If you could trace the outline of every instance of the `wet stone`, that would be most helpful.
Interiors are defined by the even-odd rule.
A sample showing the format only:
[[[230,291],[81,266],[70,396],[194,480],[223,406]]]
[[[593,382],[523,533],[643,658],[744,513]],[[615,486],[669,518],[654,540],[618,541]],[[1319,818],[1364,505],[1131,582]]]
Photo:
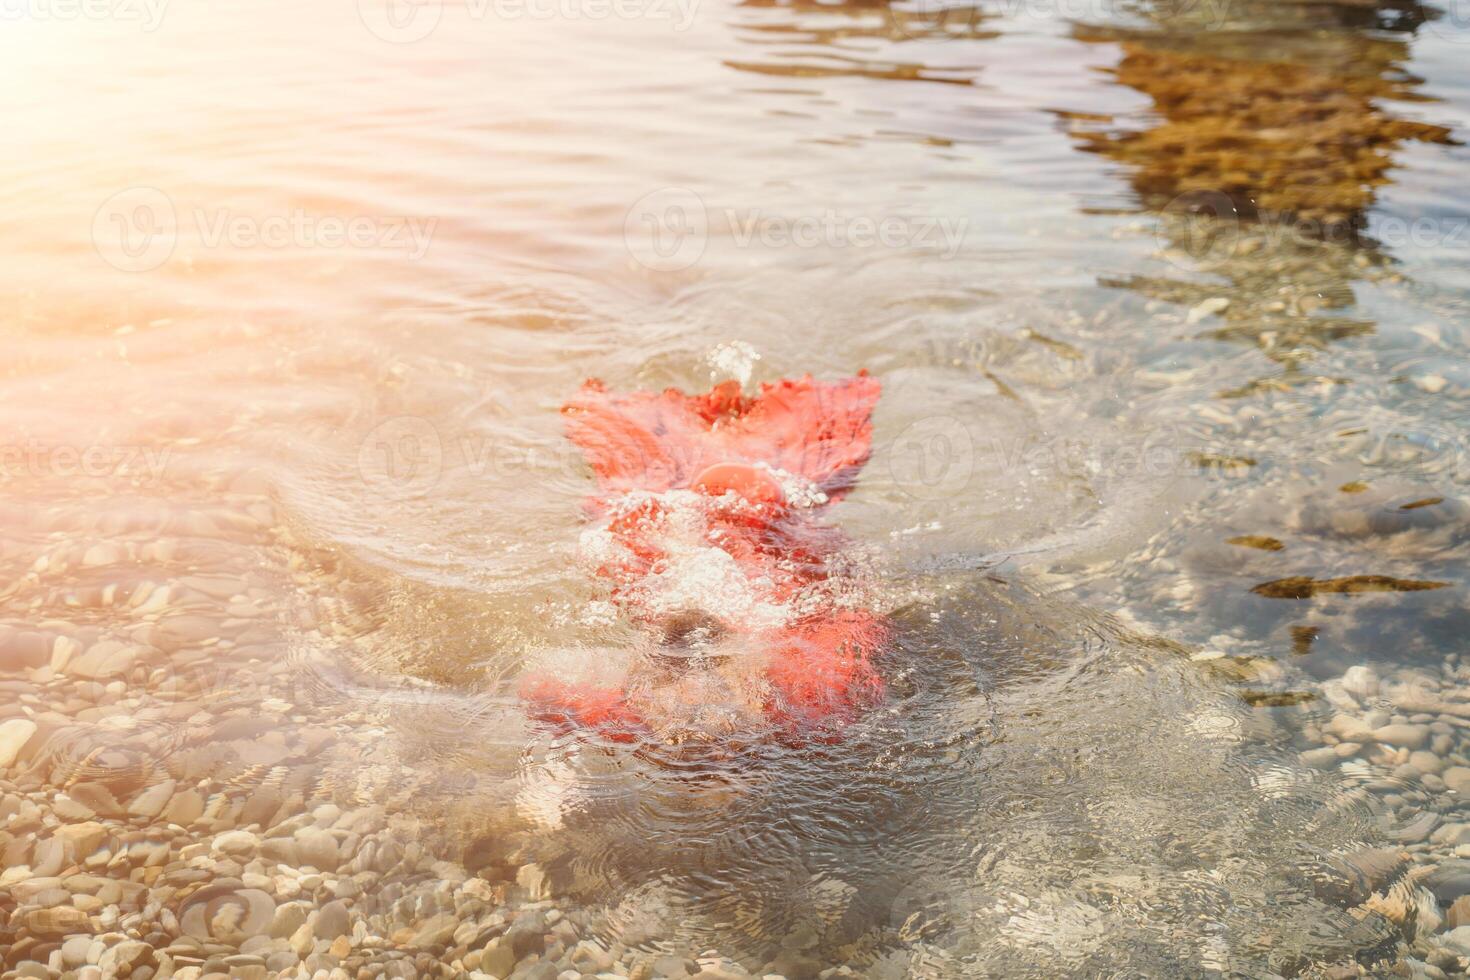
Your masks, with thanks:
[[[247,831],[232,831],[220,834],[214,838],[213,845],[214,849],[221,852],[234,855],[251,853],[255,850],[258,840],[254,834]]]
[[[1445,763],[1439,756],[1432,752],[1422,750],[1413,752],[1410,755],[1408,764],[1421,773],[1437,774],[1444,769]]]
[[[1299,755],[1303,764],[1316,769],[1329,769],[1336,768],[1340,760],[1335,747],[1324,747],[1304,751]]]
[[[278,793],[268,790],[263,790],[252,795],[242,810],[239,819],[240,824],[259,824],[264,825],[280,808],[283,802],[281,797]]]
[[[162,819],[166,822],[183,826],[187,826],[197,820],[204,812],[204,799],[196,790],[189,789],[176,793],[170,800],[162,814]]]
[[[125,975],[131,972],[135,974],[138,967],[153,960],[155,953],[145,942],[128,940],[111,947],[99,957],[97,964],[103,971],[105,975]]]
[[[1470,843],[1470,824],[1464,823],[1447,823],[1435,831],[1431,838],[1437,843],[1450,847],[1456,847],[1463,844]]]
[[[176,787],[175,781],[170,779],[149,787],[141,792],[129,803],[128,812],[133,815],[151,819],[157,817],[174,794]]]
[[[1427,839],[1439,823],[1440,817],[1437,813],[1425,811],[1394,829],[1390,836],[1399,842],[1408,844],[1419,843]]]
[[[1470,955],[1470,926],[1459,926],[1441,935],[1438,940],[1449,949],[1461,955]]]
[[[260,855],[265,859],[274,863],[295,866],[301,863],[297,842],[291,838],[268,838],[261,842],[259,849]]]
[[[18,630],[7,626],[0,628],[0,671],[9,672],[18,672],[37,668],[48,662],[51,655],[52,639],[43,634],[27,630]]]
[[[1341,684],[1346,691],[1361,700],[1367,700],[1376,696],[1379,692],[1379,678],[1377,672],[1371,667],[1363,665],[1348,668],[1341,678]]]
[[[1428,873],[1423,882],[1441,903],[1451,903],[1470,892],[1470,862],[1462,861],[1445,861]]]
[[[558,980],[561,972],[553,962],[542,961],[533,964],[523,972],[518,969],[514,976],[523,980]]]
[[[1374,739],[1380,743],[1413,749],[1421,748],[1428,742],[1430,733],[1427,726],[1410,724],[1390,724],[1375,730],[1372,734]]]
[[[110,789],[100,783],[90,782],[80,782],[68,787],[71,797],[92,809],[100,816],[109,817],[121,816],[124,812],[116,797]]]
[[[44,878],[56,875],[62,868],[66,855],[64,841],[55,837],[37,843],[31,857],[31,870],[34,875]]]
[[[439,913],[420,924],[411,937],[410,944],[417,946],[442,946],[449,941],[459,923],[455,916],[449,913]]]
[[[299,861],[304,865],[313,867],[323,871],[335,871],[339,862],[339,857],[337,841],[329,832],[313,828],[306,828],[295,833]]]
[[[62,842],[64,852],[72,861],[82,861],[93,854],[109,836],[110,832],[106,826],[95,821],[88,821],[57,828],[56,839]]]
[[[543,953],[545,948],[544,924],[518,921],[506,932],[505,938],[519,960],[531,953]]]
[[[64,670],[70,676],[88,680],[104,680],[126,676],[133,668],[145,650],[138,646],[109,640],[100,642],[80,654],[70,657]]]
[[[7,768],[14,764],[20,753],[38,730],[38,726],[32,721],[25,719],[11,719],[0,723],[0,769]]]
[[[96,812],[90,807],[64,794],[59,794],[53,802],[52,809],[56,816],[64,821],[71,822],[89,821],[96,816]]]
[[[266,958],[265,965],[267,970],[277,972],[292,970],[299,961],[299,957],[293,952],[289,950],[272,952]]]
[[[349,933],[351,928],[350,919],[347,907],[342,901],[332,901],[323,906],[317,913],[312,930],[317,939],[331,940]]]
[[[74,908],[63,906],[31,911],[25,918],[25,925],[28,930],[40,936],[58,937],[87,929],[89,920],[86,914]]]

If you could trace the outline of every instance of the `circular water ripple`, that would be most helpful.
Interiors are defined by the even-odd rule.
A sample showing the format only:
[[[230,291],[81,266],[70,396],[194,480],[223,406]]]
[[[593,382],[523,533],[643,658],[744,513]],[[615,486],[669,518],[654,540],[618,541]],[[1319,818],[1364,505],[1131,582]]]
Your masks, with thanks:
[[[97,783],[107,788],[115,797],[122,798],[152,782],[161,774],[166,774],[167,759],[186,742],[186,734],[182,726],[121,716],[112,716],[99,723],[73,722],[53,732],[32,766],[56,785],[69,786],[81,783]]]
[[[801,739],[754,732],[677,744],[612,742],[591,732],[552,731],[529,721],[500,676],[457,687],[392,672],[386,634],[296,643],[288,665],[292,701],[315,715],[346,721],[345,749],[323,763],[340,795],[419,813],[465,848],[467,865],[588,909],[593,931],[607,944],[680,955],[710,947],[767,973],[791,968],[790,957],[941,976],[984,973],[1026,976],[1128,972],[1186,975],[1288,969],[1293,963],[1377,955],[1391,944],[1394,928],[1380,914],[1359,909],[1367,879],[1351,863],[1357,853],[1411,832],[1412,813],[1382,798],[1412,788],[1390,778],[1302,768],[1278,712],[1253,710],[1171,643],[1134,634],[1096,613],[987,573],[956,569],[915,581],[889,597],[895,639],[883,660],[887,699],[838,735]]]

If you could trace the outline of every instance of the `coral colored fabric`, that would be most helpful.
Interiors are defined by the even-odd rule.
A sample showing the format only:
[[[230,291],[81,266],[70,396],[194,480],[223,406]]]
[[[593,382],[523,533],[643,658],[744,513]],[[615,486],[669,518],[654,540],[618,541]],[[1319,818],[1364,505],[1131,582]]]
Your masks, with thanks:
[[[862,375],[835,382],[818,382],[809,377],[764,384],[756,397],[744,397],[737,382],[727,381],[702,394],[688,395],[671,388],[661,392],[609,393],[599,381],[589,381],[563,409],[569,437],[583,449],[605,495],[640,490],[656,492],[688,486],[706,467],[729,462],[765,463],[812,480],[830,495],[848,489],[871,452],[871,416],[882,388],[876,379]]]
[[[887,623],[873,612],[838,606],[821,591],[833,558],[845,545],[839,532],[815,520],[822,506],[793,507],[763,464],[810,480],[832,500],[851,487],[871,451],[871,416],[881,389],[877,380],[863,375],[832,382],[816,382],[810,376],[763,385],[757,396],[745,397],[733,381],[690,396],[676,390],[614,394],[592,380],[563,408],[569,437],[583,449],[600,487],[594,510],[612,510],[606,529],[618,546],[618,558],[596,569],[611,585],[613,599],[635,619],[654,616],[644,608],[648,578],[669,567],[665,524],[672,506],[655,495],[615,505],[627,493],[696,489],[710,499],[702,511],[706,543],[725,552],[764,599],[780,605],[812,593],[827,599],[778,630],[761,630],[741,622],[721,623],[723,629],[748,636],[765,652],[763,681],[769,693],[761,710],[768,722],[790,730],[837,725],[880,696],[884,686],[871,661],[887,639]],[[532,674],[521,687],[535,717],[557,724],[595,729],[612,737],[633,737],[651,727],[622,691]],[[727,490],[744,499],[738,507],[716,500]]]

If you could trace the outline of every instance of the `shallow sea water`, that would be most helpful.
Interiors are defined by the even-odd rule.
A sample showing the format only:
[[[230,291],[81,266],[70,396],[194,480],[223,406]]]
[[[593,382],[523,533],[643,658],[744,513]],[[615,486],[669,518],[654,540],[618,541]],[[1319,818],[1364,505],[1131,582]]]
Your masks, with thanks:
[[[467,971],[459,936],[434,942],[392,932],[372,915],[412,925],[434,910],[403,896],[461,866],[508,916],[542,901],[613,955],[618,972],[676,976],[667,960],[713,952],[759,975],[876,977],[1329,975],[1434,961],[1466,807],[1469,32],[1463,9],[1394,4],[644,1],[526,5],[109,5],[94,17],[36,3],[10,11],[1,32],[0,719],[35,726],[1,773],[6,866],[35,870],[65,807],[33,827],[19,801],[83,800],[113,836],[104,860],[75,865],[149,888],[118,902],[124,931],[166,944],[204,897],[260,887],[245,858],[216,868],[183,849],[233,828],[294,830],[321,805],[367,814],[351,903],[367,934],[345,959],[356,966],[425,953],[448,975]],[[880,707],[831,743],[612,744],[528,723],[514,691],[528,665],[594,661],[638,641],[575,559],[592,483],[557,410],[587,376],[623,390],[868,370],[883,381],[873,454],[854,492],[827,515],[852,541],[858,575],[896,628]],[[66,934],[37,930],[18,874],[0,886],[0,947],[43,964]],[[1403,752],[1384,725],[1424,726],[1438,769]]]

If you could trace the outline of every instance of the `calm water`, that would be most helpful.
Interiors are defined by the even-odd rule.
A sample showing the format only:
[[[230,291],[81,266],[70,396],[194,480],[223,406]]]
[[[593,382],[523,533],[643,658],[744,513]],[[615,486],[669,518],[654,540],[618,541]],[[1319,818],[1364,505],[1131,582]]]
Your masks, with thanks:
[[[9,625],[4,714],[40,722],[18,765],[49,787],[97,778],[121,795],[168,777],[277,802],[379,804],[413,837],[493,879],[534,861],[559,907],[586,909],[604,941],[651,951],[718,951],[796,978],[839,963],[871,976],[1251,975],[1392,953],[1405,936],[1318,886],[1343,855],[1399,841],[1418,814],[1459,812],[1445,782],[1303,766],[1304,735],[1333,715],[1318,686],[1355,664],[1454,672],[1470,628],[1466,586],[1470,150],[1470,22],[1433,4],[1000,2],[986,5],[646,0],[404,6],[281,3],[115,4],[85,17],[31,0],[0,25],[3,402],[0,406],[0,620]],[[859,546],[877,601],[898,623],[887,704],[835,746],[749,746],[716,759],[554,737],[524,722],[511,690],[525,665],[631,642],[573,560],[591,479],[562,434],[558,406],[589,375],[627,389],[863,369],[883,379],[873,457],[857,490],[830,515]],[[117,642],[79,678],[55,647]]]

